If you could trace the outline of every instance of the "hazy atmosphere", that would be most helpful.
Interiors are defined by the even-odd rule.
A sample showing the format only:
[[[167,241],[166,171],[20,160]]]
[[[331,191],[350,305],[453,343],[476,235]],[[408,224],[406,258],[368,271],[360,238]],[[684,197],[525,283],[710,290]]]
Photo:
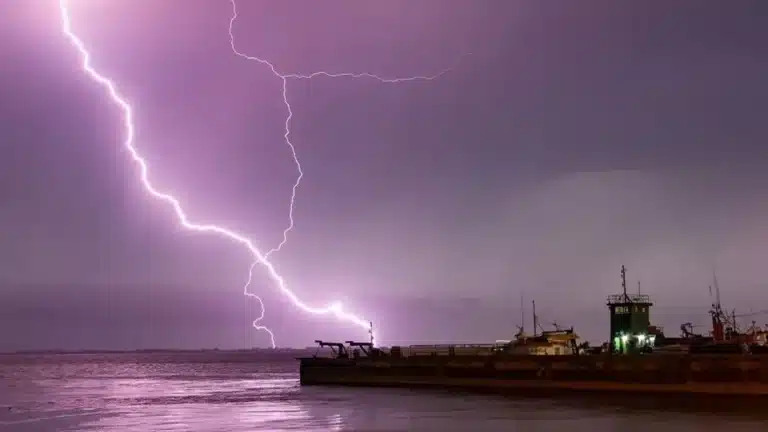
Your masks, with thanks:
[[[768,283],[763,272],[768,251],[768,132],[765,127],[768,66],[768,1],[743,1],[730,9],[715,1],[642,2],[546,2],[499,0],[328,1],[239,2],[233,35],[240,52],[270,60],[281,73],[366,72],[392,78],[448,72],[435,80],[389,83],[363,78],[288,79],[287,94],[292,107],[291,136],[305,174],[296,194],[295,225],[284,248],[270,257],[290,288],[314,306],[341,300],[347,310],[373,321],[383,344],[510,339],[520,323],[520,299],[535,300],[542,323],[572,326],[584,337],[596,343],[608,339],[607,295],[620,291],[619,266],[627,265],[630,290],[650,294],[656,304],[651,319],[675,336],[682,322],[693,321],[706,333],[713,268],[717,270],[724,306],[742,313],[768,309]],[[252,259],[246,249],[223,238],[182,230],[170,208],[147,196],[125,148],[121,113],[103,89],[82,73],[80,56],[61,31],[56,1],[8,0],[0,6],[0,351],[39,349],[232,348],[269,346],[268,336],[251,328],[260,306],[242,293]],[[278,244],[288,223],[289,199],[298,172],[284,138],[287,111],[282,100],[282,83],[267,66],[234,55],[228,33],[233,6],[227,1],[183,0],[71,1],[72,25],[92,54],[93,66],[114,80],[134,108],[137,147],[147,159],[155,185],[178,196],[193,221],[222,224],[249,236],[265,252]],[[328,316],[307,316],[286,299],[258,265],[251,290],[262,295],[267,309],[263,323],[274,331],[278,346],[307,346],[315,339],[366,339],[365,331]]]

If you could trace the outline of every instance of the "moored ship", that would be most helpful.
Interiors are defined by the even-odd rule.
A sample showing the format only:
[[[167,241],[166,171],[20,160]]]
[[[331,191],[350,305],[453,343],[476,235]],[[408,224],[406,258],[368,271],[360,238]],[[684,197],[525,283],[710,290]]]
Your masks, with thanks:
[[[768,356],[761,355],[766,332],[755,327],[744,333],[737,332],[734,314],[728,319],[719,304],[719,295],[712,312],[713,328],[711,337],[693,335],[690,325],[682,325],[683,335],[679,338],[665,337],[662,330],[650,324],[650,313],[653,303],[648,295],[626,293],[626,269],[622,266],[621,272],[623,292],[607,299],[610,318],[610,338],[602,348],[590,349],[578,344],[578,336],[573,329],[546,331],[528,337],[521,329],[513,340],[486,344],[458,345],[418,345],[385,349],[375,347],[373,341],[344,343],[316,341],[320,347],[331,348],[332,355],[300,358],[300,381],[302,385],[332,385],[451,388],[470,390],[515,392],[522,394],[533,394],[568,391],[753,396],[768,396]]]

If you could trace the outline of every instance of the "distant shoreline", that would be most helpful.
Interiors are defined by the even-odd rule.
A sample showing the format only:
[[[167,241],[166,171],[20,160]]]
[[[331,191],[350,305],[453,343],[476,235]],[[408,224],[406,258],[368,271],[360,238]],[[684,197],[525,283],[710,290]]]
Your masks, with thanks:
[[[207,348],[195,349],[160,349],[116,350],[89,349],[87,350],[28,350],[8,351],[0,352],[0,355],[54,355],[77,354],[196,354],[205,353],[238,354],[254,353],[263,354],[275,354],[304,353],[310,351],[316,351],[317,347],[307,347],[305,348],[262,348],[228,349]]]

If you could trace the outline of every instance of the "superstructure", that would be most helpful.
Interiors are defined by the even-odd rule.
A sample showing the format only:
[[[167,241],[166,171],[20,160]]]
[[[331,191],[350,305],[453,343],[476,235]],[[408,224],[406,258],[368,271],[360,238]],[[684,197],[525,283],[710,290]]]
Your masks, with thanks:
[[[578,342],[579,338],[573,328],[538,332],[534,320],[534,335],[526,335],[521,326],[514,340],[485,344],[417,345],[405,347],[376,348],[372,342],[336,342],[316,341],[320,347],[332,347],[332,355],[300,358],[300,380],[302,385],[335,385],[425,387],[515,391],[524,394],[528,393],[573,391],[768,396],[768,355],[759,355],[765,352],[765,331],[754,328],[741,334],[735,324],[735,314],[724,314],[718,298],[711,311],[713,327],[711,337],[694,335],[689,324],[682,325],[683,334],[678,338],[666,337],[661,329],[651,324],[651,296],[627,293],[626,268],[621,267],[622,292],[608,297],[609,323],[608,342],[594,349]]]

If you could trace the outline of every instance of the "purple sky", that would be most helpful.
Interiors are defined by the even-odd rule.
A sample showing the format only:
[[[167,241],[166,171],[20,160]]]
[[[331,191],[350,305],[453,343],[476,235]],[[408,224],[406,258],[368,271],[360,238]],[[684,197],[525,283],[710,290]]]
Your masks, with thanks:
[[[336,299],[375,322],[385,342],[508,339],[519,322],[519,295],[536,300],[543,321],[576,326],[588,339],[601,340],[608,334],[604,296],[619,290],[619,266],[626,263],[632,287],[641,278],[644,291],[656,299],[655,321],[674,333],[685,320],[705,324],[712,267],[716,263],[726,308],[768,309],[768,285],[762,272],[768,247],[765,105],[768,98],[767,3],[760,1],[721,2],[507,1],[240,1],[235,33],[240,50],[270,60],[284,73],[369,72],[384,76],[431,75],[456,63],[455,70],[435,81],[398,84],[327,78],[288,82],[294,114],[291,135],[306,173],[297,197],[294,231],[274,262],[293,290],[319,306]],[[182,231],[167,207],[147,198],[122,146],[121,116],[102,89],[81,73],[77,54],[60,32],[55,0],[8,0],[0,10],[0,349],[267,346],[268,338],[249,329],[258,306],[241,295],[251,256],[243,249],[221,238]],[[221,223],[251,236],[265,250],[280,242],[296,171],[282,135],[285,116],[280,82],[266,67],[233,55],[227,33],[232,10],[228,1],[183,0],[71,1],[74,27],[92,52],[95,66],[116,81],[135,109],[138,147],[149,160],[155,184],[178,195],[195,220]],[[254,287],[268,303],[265,323],[275,330],[279,345],[308,345],[315,339],[365,338],[362,332],[329,318],[306,317],[284,301],[261,271]]]

